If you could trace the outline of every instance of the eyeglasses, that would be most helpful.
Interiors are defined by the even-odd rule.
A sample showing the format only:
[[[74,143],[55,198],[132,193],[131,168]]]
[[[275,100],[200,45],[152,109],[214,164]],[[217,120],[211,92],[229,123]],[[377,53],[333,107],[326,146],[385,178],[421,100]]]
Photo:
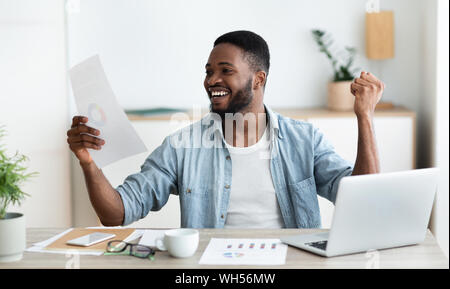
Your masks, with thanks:
[[[119,240],[113,240],[108,242],[106,251],[104,255],[130,255],[135,256],[141,258],[148,258],[152,259],[156,251],[150,247],[137,244],[133,244],[129,243]],[[127,251],[128,247],[130,249]]]

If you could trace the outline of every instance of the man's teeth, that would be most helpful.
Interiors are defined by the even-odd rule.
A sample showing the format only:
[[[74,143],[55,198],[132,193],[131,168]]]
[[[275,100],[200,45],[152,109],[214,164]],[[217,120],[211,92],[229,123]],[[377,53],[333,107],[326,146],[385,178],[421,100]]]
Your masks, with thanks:
[[[218,91],[216,92],[211,92],[211,94],[213,97],[216,96],[223,96],[228,94],[228,92],[222,91]]]

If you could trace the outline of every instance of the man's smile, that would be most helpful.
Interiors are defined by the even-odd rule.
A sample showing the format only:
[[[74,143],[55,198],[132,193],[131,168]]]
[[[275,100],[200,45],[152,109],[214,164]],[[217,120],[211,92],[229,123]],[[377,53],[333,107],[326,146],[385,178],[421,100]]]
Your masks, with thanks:
[[[211,87],[207,90],[209,91],[210,98],[214,98],[227,96],[230,95],[230,90],[222,87]]]
[[[210,99],[212,104],[216,104],[214,105],[220,104],[227,100],[231,93],[229,89],[222,87],[210,87],[209,89],[208,87],[209,97]]]

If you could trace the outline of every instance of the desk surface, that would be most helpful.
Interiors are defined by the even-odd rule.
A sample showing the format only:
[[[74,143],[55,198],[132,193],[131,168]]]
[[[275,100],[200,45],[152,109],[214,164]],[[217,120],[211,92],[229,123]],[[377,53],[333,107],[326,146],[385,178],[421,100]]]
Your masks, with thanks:
[[[79,268],[168,268],[172,269],[251,268],[270,269],[268,268],[285,269],[316,268],[365,268],[372,257],[363,253],[330,258],[326,258],[289,246],[285,265],[279,266],[221,266],[199,265],[198,263],[211,237],[224,238],[278,238],[283,235],[322,232],[326,230],[314,229],[250,230],[218,229],[200,229],[200,242],[197,252],[193,257],[185,259],[178,259],[170,257],[167,252],[157,252],[153,261],[129,256],[79,256]],[[378,251],[379,268],[449,268],[449,263],[430,231],[428,231],[424,242],[418,245],[382,250]],[[45,253],[24,252],[23,258],[20,262],[0,263],[0,269],[5,268],[64,268],[74,262],[72,255]],[[42,228],[28,228],[27,233],[27,249],[34,243],[42,241],[64,231],[66,229]]]

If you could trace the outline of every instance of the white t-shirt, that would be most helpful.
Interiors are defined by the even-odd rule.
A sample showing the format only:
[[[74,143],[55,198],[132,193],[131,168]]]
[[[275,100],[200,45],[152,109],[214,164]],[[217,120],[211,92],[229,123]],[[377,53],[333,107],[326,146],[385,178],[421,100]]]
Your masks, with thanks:
[[[235,147],[231,146],[225,142],[229,151],[232,163],[232,183],[225,228],[283,228],[284,224],[276,196],[271,174],[270,169],[270,140],[267,139],[268,135],[268,127],[259,141],[254,145],[247,147]]]

